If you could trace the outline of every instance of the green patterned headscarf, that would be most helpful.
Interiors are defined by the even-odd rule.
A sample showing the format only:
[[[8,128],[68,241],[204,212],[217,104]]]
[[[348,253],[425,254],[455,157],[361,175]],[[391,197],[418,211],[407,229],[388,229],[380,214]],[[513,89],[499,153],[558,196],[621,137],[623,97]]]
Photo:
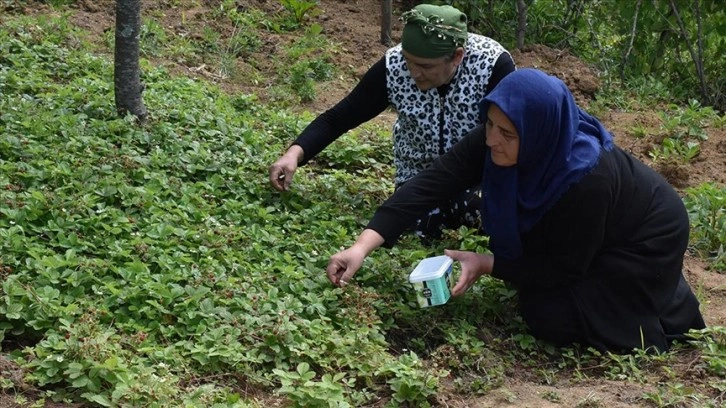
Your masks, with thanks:
[[[402,33],[402,49],[420,58],[438,58],[443,56],[452,55],[456,48],[464,46],[467,38],[467,16],[456,8],[448,5],[441,6],[426,4],[421,4],[402,14],[401,19],[405,24]]]

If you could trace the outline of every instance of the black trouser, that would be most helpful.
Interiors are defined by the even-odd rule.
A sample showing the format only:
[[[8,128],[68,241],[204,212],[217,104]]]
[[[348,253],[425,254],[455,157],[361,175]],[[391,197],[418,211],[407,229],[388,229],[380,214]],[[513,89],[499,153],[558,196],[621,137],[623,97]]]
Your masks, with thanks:
[[[534,336],[560,346],[565,346],[572,343],[589,344],[600,350],[620,351],[627,352],[639,346],[638,342],[628,341],[624,336],[607,338],[587,333],[570,288],[563,288],[540,290],[530,288],[525,291],[519,291],[519,308],[522,316]],[[690,338],[687,334],[690,329],[702,329],[706,326],[699,310],[699,303],[682,274],[670,304],[657,316],[661,329],[651,329],[651,341],[655,344],[645,344],[646,347],[654,345],[662,351],[667,351],[672,341],[685,341]],[[665,334],[662,339],[658,339],[657,333]],[[637,315],[640,311],[634,310],[632,314]],[[613,327],[613,332],[618,328]]]
[[[582,343],[584,339],[583,330],[575,303],[569,288],[562,288],[553,290],[541,291],[529,290],[524,293],[520,291],[519,300],[519,309],[532,334],[538,338],[552,343],[558,346],[565,346],[574,343]]]

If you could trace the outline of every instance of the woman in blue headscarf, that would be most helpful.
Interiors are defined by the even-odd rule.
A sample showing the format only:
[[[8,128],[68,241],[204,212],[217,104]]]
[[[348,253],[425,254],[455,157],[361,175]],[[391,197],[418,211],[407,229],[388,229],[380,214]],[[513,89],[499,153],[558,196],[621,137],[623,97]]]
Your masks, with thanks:
[[[345,286],[361,266],[364,259],[376,246],[392,246],[405,228],[434,202],[477,184],[482,186],[484,231],[490,238],[491,254],[446,250],[446,255],[461,263],[462,274],[452,291],[454,296],[462,295],[485,273],[512,283],[518,289],[520,312],[534,335],[559,345],[582,343],[602,350],[627,351],[641,347],[667,350],[672,340],[683,339],[688,331],[705,327],[698,303],[682,273],[683,257],[688,240],[689,226],[686,210],[676,191],[656,172],[615,145],[611,136],[600,122],[579,108],[563,81],[534,69],[521,69],[506,76],[481,104],[486,124],[473,130],[454,148],[395,192],[377,211],[354,245],[332,256],[327,267],[328,278],[337,286]]]

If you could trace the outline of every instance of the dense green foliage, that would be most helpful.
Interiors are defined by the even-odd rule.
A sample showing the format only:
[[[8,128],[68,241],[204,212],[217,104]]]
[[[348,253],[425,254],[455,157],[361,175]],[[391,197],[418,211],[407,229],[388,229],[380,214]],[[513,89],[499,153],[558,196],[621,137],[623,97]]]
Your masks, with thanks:
[[[443,242],[427,248],[408,235],[396,248],[373,255],[345,292],[330,285],[323,273],[330,252],[353,241],[375,207],[392,190],[388,130],[368,125],[343,137],[312,165],[299,170],[293,191],[279,195],[268,187],[267,167],[311,118],[277,106],[265,106],[253,95],[227,95],[211,84],[174,75],[143,60],[146,103],[152,118],[141,128],[132,117],[118,118],[113,103],[112,64],[108,57],[94,55],[66,18],[4,17],[0,29],[0,336],[4,354],[28,371],[26,381],[45,390],[43,397],[88,402],[106,406],[260,406],[251,390],[285,397],[295,406],[357,406],[383,399],[390,406],[428,406],[446,378],[462,393],[485,393],[500,384],[507,372],[520,365],[549,381],[558,376],[586,377],[599,372],[612,379],[644,379],[641,366],[666,367],[674,354],[652,357],[640,350],[625,358],[576,348],[556,349],[530,337],[515,310],[515,292],[497,280],[485,279],[472,292],[442,308],[419,310],[405,280],[413,264],[423,257],[440,254],[445,247],[484,251],[488,241],[467,228],[451,231]],[[698,334],[703,357],[694,361],[714,384],[724,376],[723,329],[713,328]],[[178,41],[160,27],[147,22],[143,42],[160,39],[155,49],[192,59],[196,51],[186,39]],[[721,193],[708,191],[711,198],[692,203],[692,214],[706,225],[701,235],[712,252],[716,230],[725,216],[716,210],[717,225],[697,215],[714,207]],[[321,36],[308,28],[279,69],[298,70],[290,60],[325,62],[325,58],[302,51]],[[253,11],[243,15],[231,10],[223,16],[241,24],[278,23]],[[645,399],[669,401],[684,395],[683,391],[663,388]],[[255,35],[237,30],[229,40],[255,46]],[[0,389],[13,393],[16,383],[0,377]],[[707,382],[695,395],[718,392],[718,387]],[[280,95],[299,85],[281,82]]]
[[[147,128],[137,128],[131,118],[115,118],[109,61],[62,45],[74,37],[64,19],[36,24],[20,19],[4,25],[0,65],[2,188],[1,251],[3,269],[2,338],[34,340],[38,344],[17,353],[26,357],[37,385],[52,385],[97,402],[144,403],[182,398],[217,399],[215,393],[194,394],[207,375],[265,385],[277,383],[272,369],[287,371],[306,361],[320,371],[351,372],[344,381],[334,382],[341,390],[361,372],[368,374],[395,365],[396,358],[387,353],[377,318],[365,298],[345,299],[327,283],[322,272],[330,242],[344,242],[361,225],[354,215],[360,207],[372,207],[366,190],[380,187],[344,181],[351,176],[342,170],[321,175],[314,184],[301,181],[298,193],[282,196],[269,191],[265,171],[277,148],[301,129],[301,119],[288,113],[254,108],[254,96],[228,97],[201,82],[171,77],[161,69],[147,69],[145,98],[155,118]],[[380,356],[377,361],[362,360],[356,355]],[[179,395],[184,383],[189,389],[189,394]],[[357,317],[362,313],[371,315],[365,322]],[[339,196],[334,202],[324,196]]]
[[[619,78],[624,81],[645,77],[665,84],[670,90],[671,99],[683,102],[695,98],[704,105],[713,106],[722,111],[726,108],[726,78],[723,74],[723,57],[726,53],[726,8],[721,0],[674,1],[630,0],[524,0],[528,6],[525,44],[543,44],[559,49],[565,49],[593,64],[611,79]],[[518,18],[515,2],[500,0],[455,0],[446,2],[468,12],[475,30],[494,37],[511,49],[515,48]]]

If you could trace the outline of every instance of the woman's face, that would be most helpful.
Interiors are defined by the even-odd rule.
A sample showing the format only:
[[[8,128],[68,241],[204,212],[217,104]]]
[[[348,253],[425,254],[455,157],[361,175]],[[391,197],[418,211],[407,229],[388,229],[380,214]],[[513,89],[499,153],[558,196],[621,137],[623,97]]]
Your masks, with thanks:
[[[407,67],[418,88],[422,91],[426,91],[430,89],[439,87],[450,82],[456,71],[457,66],[462,62],[464,52],[463,48],[457,48],[453,55],[436,58],[423,58],[417,57],[405,51],[403,53]]]
[[[488,109],[486,125],[486,143],[490,150],[492,160],[496,165],[504,167],[512,166],[517,164],[520,140],[516,129],[509,119],[495,104],[491,103]]]

